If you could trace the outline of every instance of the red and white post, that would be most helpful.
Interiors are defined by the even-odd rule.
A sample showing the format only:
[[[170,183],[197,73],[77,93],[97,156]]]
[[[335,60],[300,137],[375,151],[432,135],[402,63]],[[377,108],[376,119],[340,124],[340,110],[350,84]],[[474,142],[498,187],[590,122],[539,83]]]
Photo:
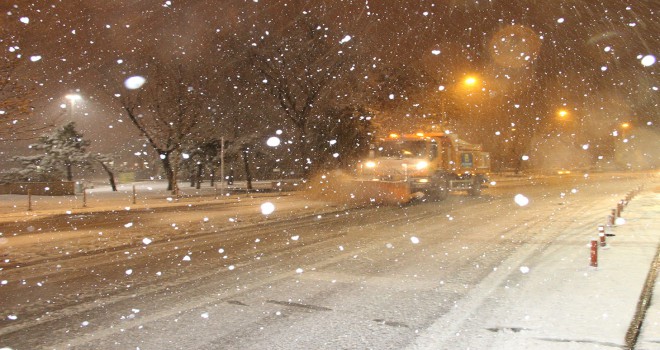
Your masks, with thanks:
[[[605,228],[603,225],[599,225],[598,228],[598,234],[600,242],[600,246],[602,247],[606,247],[606,237]]]
[[[597,268],[598,266],[598,241],[597,239],[593,239],[591,240],[590,259],[590,266],[593,267]]]

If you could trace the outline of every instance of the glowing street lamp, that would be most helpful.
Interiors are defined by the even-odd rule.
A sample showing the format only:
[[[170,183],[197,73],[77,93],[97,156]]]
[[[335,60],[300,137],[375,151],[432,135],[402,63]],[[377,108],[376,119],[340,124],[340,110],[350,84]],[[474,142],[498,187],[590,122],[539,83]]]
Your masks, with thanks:
[[[78,94],[69,94],[65,95],[65,98],[70,101],[71,109],[70,107],[69,115],[72,119],[73,115],[73,112],[76,102],[82,100],[82,96]]]
[[[484,82],[482,80],[479,76],[475,75],[468,75],[463,79],[462,84],[462,90],[466,97],[474,96],[472,95],[481,91],[485,91],[482,86]]]
[[[473,76],[469,76],[464,80],[464,84],[469,87],[475,86],[477,83],[477,79]]]
[[[626,136],[626,131],[631,127],[630,123],[626,122],[622,122],[624,123],[620,124],[621,130],[621,136],[623,140],[624,144],[625,143],[629,142]]]
[[[82,100],[82,96],[78,94],[68,94],[64,97],[67,99],[71,102],[72,105],[75,104],[76,101],[78,101]]]
[[[564,109],[560,109],[557,113],[561,120],[562,119],[566,119],[568,116],[568,111],[567,111]]]

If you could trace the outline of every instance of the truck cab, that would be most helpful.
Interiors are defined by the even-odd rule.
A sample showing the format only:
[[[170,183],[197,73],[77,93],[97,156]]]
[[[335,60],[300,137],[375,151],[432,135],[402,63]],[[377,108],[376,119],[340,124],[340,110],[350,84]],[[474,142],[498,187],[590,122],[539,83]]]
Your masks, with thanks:
[[[445,197],[450,190],[467,190],[470,195],[478,195],[482,187],[487,181],[487,177],[490,170],[490,157],[488,152],[484,152],[480,145],[471,144],[459,139],[456,135],[442,133],[418,134],[392,134],[376,143],[370,152],[369,158],[362,161],[357,165],[358,177],[363,180],[384,181],[406,184],[412,193],[420,193],[424,196],[441,199]]]

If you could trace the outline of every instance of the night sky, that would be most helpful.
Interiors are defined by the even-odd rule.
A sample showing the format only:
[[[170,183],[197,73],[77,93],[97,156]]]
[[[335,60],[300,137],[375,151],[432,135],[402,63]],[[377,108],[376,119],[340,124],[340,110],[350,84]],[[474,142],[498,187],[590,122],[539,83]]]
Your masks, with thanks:
[[[657,56],[660,43],[657,1],[591,1],[569,0],[547,1],[465,1],[461,0],[427,1],[281,1],[254,0],[232,1],[127,1],[19,1],[7,0],[0,4],[1,43],[6,55],[22,55],[21,78],[40,92],[33,103],[37,114],[46,119],[63,112],[64,95],[75,90],[86,99],[78,110],[82,131],[97,143],[123,143],[123,137],[134,132],[113,101],[114,87],[101,86],[117,74],[137,74],[152,57],[173,58],[194,65],[213,65],[229,48],[223,44],[231,39],[249,45],[259,41],[260,36],[287,32],[302,17],[311,17],[328,28],[338,42],[347,34],[351,37],[350,48],[375,62],[404,70],[423,71],[432,77],[433,84],[407,96],[397,96],[398,109],[411,110],[411,105],[435,102],[439,97],[427,97],[443,89],[448,94],[469,74],[477,74],[490,101],[466,102],[454,109],[473,108],[483,115],[493,112],[492,130],[528,120],[537,120],[528,127],[538,127],[558,108],[566,108],[580,117],[582,124],[595,130],[607,124],[596,136],[608,133],[611,124],[628,121],[654,129],[658,126],[658,64],[648,65],[648,55]],[[395,120],[401,116],[393,112],[389,117]]]

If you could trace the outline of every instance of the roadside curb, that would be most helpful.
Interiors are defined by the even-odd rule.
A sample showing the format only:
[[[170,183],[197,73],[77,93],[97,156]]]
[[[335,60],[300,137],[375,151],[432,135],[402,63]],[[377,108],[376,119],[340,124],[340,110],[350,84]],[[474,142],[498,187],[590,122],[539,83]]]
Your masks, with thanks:
[[[646,318],[646,314],[651,305],[651,300],[654,292],[654,288],[658,275],[658,270],[660,267],[660,244],[659,244],[653,261],[651,265],[637,305],[634,317],[625,336],[626,345],[626,349],[635,349],[641,333],[642,327]]]

